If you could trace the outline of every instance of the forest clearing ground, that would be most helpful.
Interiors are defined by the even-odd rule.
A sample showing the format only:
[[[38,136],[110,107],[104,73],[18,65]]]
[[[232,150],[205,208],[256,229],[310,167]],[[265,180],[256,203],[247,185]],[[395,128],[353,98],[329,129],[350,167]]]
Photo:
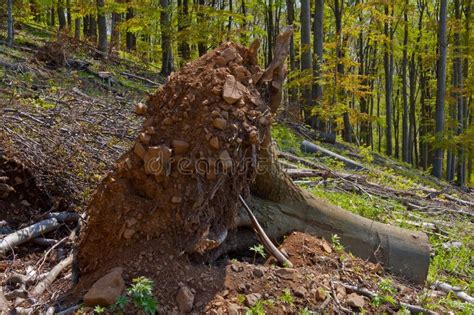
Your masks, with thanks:
[[[150,71],[118,62],[103,63],[89,57],[90,53],[86,51],[74,57],[91,63],[90,69],[96,72],[110,72],[115,80],[109,91],[108,82],[88,72],[65,69],[48,69],[39,64],[28,62],[34,55],[31,51],[0,46],[0,61],[19,65],[16,69],[0,69],[1,144],[9,160],[13,157],[22,160],[15,168],[23,169],[20,164],[26,165],[34,174],[21,175],[27,180],[35,177],[36,183],[28,189],[41,189],[33,196],[13,196],[10,203],[1,201],[0,220],[8,220],[9,228],[14,230],[35,223],[44,212],[69,210],[81,212],[96,185],[117,159],[131,144],[142,121],[133,112],[133,106],[145,97],[145,92],[151,91],[156,87],[120,74],[125,71],[143,76]],[[327,300],[307,300],[313,287],[311,280],[320,283],[328,296],[334,293],[337,299],[329,301],[332,308],[341,310],[348,307],[345,292],[337,306],[338,281],[351,280],[359,283],[361,276],[367,288],[379,293],[384,300],[370,303],[367,299],[364,309],[368,311],[386,311],[391,299],[403,297],[405,302],[442,312],[450,310],[469,314],[473,307],[461,302],[453,295],[430,289],[419,291],[409,288],[385,274],[379,275],[371,269],[376,267],[354,259],[334,248],[321,245],[323,241],[299,235],[289,237],[282,245],[291,257],[328,257],[327,262],[314,261],[310,258],[310,268],[304,263],[297,267],[296,280],[289,281],[278,276],[277,269],[268,264],[256,266],[250,252],[239,261],[220,262],[218,266],[199,266],[189,272],[201,282],[209,280],[211,285],[200,290],[201,295],[212,286],[212,274],[225,273],[229,288],[215,291],[202,301],[219,308],[279,309],[293,312],[304,310],[305,306],[318,307]],[[369,193],[355,193],[342,189],[338,178],[303,178],[300,183],[315,194],[349,210],[372,219],[428,233],[433,249],[428,283],[438,280],[461,287],[471,296],[474,292],[473,241],[474,229],[472,218],[451,212],[427,214],[424,210],[409,209],[398,200],[384,199]],[[341,163],[325,157],[315,159],[332,169],[357,174],[379,184],[400,191],[417,189],[415,182],[422,182],[424,186],[437,190],[450,188],[447,184],[433,183],[430,177],[392,160],[352,147],[349,155],[346,147],[326,145],[329,149],[359,160],[379,172],[358,172],[345,169]],[[15,248],[15,255],[0,261],[3,282],[13,271],[24,274],[44,256],[44,248],[31,244]],[[160,290],[171,273],[172,269],[162,271],[147,269],[155,261],[142,254],[143,260],[137,260],[136,273],[127,276],[128,280],[143,275],[156,279],[156,292],[162,307],[172,307],[174,296],[173,288]],[[280,149],[311,160],[315,156],[302,153],[299,148],[302,138],[282,125],[276,125],[272,131]],[[71,239],[48,259],[42,269],[49,270],[70,251],[73,244]],[[21,47],[41,46],[41,38],[36,34],[24,31],[16,38]],[[42,297],[43,301],[50,301],[68,288],[69,278],[55,282],[48,293]],[[60,240],[69,234],[73,226],[65,225],[62,229],[49,233],[47,237]],[[315,245],[303,253],[295,244],[306,238]],[[262,294],[254,301],[246,301],[245,297],[255,293]],[[46,194],[48,207],[34,198]],[[254,274],[257,268],[265,270],[263,279]],[[17,210],[17,220],[10,222],[9,214]],[[448,193],[455,197],[466,196],[451,189]],[[298,288],[307,286],[307,293],[298,292]],[[345,261],[355,265],[349,272],[343,268],[350,268]],[[347,278],[347,272],[356,274]],[[177,267],[170,258],[171,266]]]

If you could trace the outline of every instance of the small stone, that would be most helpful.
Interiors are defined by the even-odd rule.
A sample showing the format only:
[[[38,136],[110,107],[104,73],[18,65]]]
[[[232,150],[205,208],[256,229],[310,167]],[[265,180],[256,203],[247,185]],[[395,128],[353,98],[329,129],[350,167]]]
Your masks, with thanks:
[[[230,104],[233,104],[240,100],[241,98],[247,91],[246,87],[243,84],[236,80],[234,76],[230,75],[228,75],[225,83],[223,87],[223,93],[222,95],[225,101]]]
[[[189,148],[189,143],[185,142],[187,141],[179,140],[173,140],[172,142],[172,146],[176,154],[182,154],[187,152]]]
[[[328,253],[332,253],[332,251],[333,251],[331,247],[327,242],[323,240],[321,244],[322,249],[326,252]]]
[[[253,275],[258,278],[262,277],[264,275],[264,271],[260,268],[256,267],[258,268],[254,268],[253,271]]]
[[[318,287],[316,290],[315,295],[317,301],[324,301],[326,299],[327,295],[327,294],[326,290],[322,287]]]
[[[142,144],[138,142],[136,142],[134,146],[134,153],[142,159],[144,159],[145,153],[146,155],[146,150]]]
[[[237,287],[237,292],[242,293],[243,293],[247,292],[247,288],[246,287],[243,283],[239,283]]]
[[[31,202],[30,204],[27,200],[21,200],[21,202],[20,202],[22,205],[26,207],[30,207],[31,206]]]
[[[227,125],[227,121],[225,119],[221,118],[215,118],[213,121],[213,126],[221,130],[223,130],[225,129]]]
[[[148,134],[144,132],[143,132],[139,134],[139,139],[142,143],[147,144],[150,142],[151,138],[152,137]]]
[[[215,59],[215,63],[219,66],[223,66],[227,63],[226,62],[225,58],[221,56],[217,56]]]
[[[237,52],[234,48],[230,47],[221,52],[221,56],[224,58],[225,62],[226,63],[227,63],[233,60],[237,57],[238,53]]]
[[[138,222],[137,219],[133,218],[130,218],[126,220],[126,225],[127,227],[131,227],[137,223]]]
[[[131,229],[125,229],[123,233],[123,237],[126,239],[131,239],[135,232],[135,230]]]
[[[190,289],[186,286],[181,286],[177,293],[176,300],[180,311],[186,313],[191,311],[193,307],[194,301],[194,295]]]
[[[218,150],[220,148],[219,141],[218,137],[212,137],[209,141],[209,143],[210,147],[216,150]]]
[[[173,196],[171,200],[172,203],[177,204],[182,202],[182,198],[178,196]]]
[[[231,267],[232,271],[236,272],[240,272],[244,269],[243,268],[234,264],[232,264]]]
[[[173,120],[169,117],[168,117],[166,118],[162,121],[162,123],[163,125],[168,126],[172,125],[173,124]]]
[[[303,287],[297,287],[297,288],[293,290],[296,297],[303,298],[306,296],[307,292],[307,290]]]
[[[236,304],[230,302],[227,309],[228,315],[239,315],[240,313],[240,306]]]
[[[275,274],[279,277],[286,280],[294,280],[296,271],[294,269],[286,268],[280,268],[275,271]]]
[[[222,166],[223,170],[225,171],[232,167],[233,163],[231,158],[227,150],[223,150],[219,155],[219,161]]]
[[[121,295],[125,287],[125,283],[122,277],[123,269],[121,268],[113,268],[108,274],[97,280],[85,295],[84,298],[84,304],[87,306],[108,306],[115,303],[116,299]]]
[[[138,115],[143,115],[147,112],[147,108],[148,109],[146,105],[142,103],[139,103],[135,105],[135,113]]]
[[[344,298],[347,295],[345,287],[341,286],[342,285],[337,285],[336,288],[336,296],[340,299]]]
[[[245,296],[245,304],[250,307],[253,307],[257,302],[257,301],[261,299],[262,295],[259,293],[252,293]]]
[[[365,303],[365,301],[363,297],[355,293],[352,293],[348,295],[346,301],[347,305],[355,308],[359,308],[360,309],[364,307]]]

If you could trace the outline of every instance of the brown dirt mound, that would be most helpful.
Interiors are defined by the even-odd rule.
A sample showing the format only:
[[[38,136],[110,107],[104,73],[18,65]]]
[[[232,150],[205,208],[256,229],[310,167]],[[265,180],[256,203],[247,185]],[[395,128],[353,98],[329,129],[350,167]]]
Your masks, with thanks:
[[[146,120],[133,149],[121,157],[114,172],[105,179],[96,193],[88,209],[89,219],[79,247],[78,261],[81,274],[92,271],[118,249],[133,245],[141,246],[136,242],[159,237],[168,238],[175,252],[201,252],[216,246],[232,226],[237,208],[239,194],[245,194],[256,173],[256,161],[261,140],[258,132],[260,125],[270,123],[270,114],[267,105],[251,80],[263,74],[249,50],[241,46],[228,43],[198,59],[171,76],[169,82],[150,98],[147,104]]]
[[[125,279],[128,286],[135,277],[146,276],[155,282],[154,295],[159,303],[158,314],[180,313],[176,299],[178,290],[184,286],[190,289],[194,296],[193,313],[204,314],[245,314],[251,307],[255,307],[255,300],[263,307],[267,314],[298,314],[304,309],[319,312],[354,312],[360,310],[351,303],[351,291],[344,288],[340,283],[364,287],[374,292],[378,292],[382,295],[380,283],[384,279],[394,291],[390,295],[397,301],[416,303],[416,289],[385,274],[379,266],[337,250],[328,242],[300,232],[295,232],[288,236],[280,247],[289,257],[295,268],[282,268],[275,265],[271,258],[262,264],[255,264],[253,257],[242,257],[246,262],[234,259],[220,261],[213,266],[191,263],[183,256],[169,255],[171,249],[166,241],[152,240],[143,243],[141,249],[136,248],[118,257],[126,270]],[[398,308],[385,302],[375,306],[367,298],[361,297],[364,301],[364,310],[370,313],[392,312]],[[83,289],[87,289],[92,283],[83,283],[75,288],[77,294]],[[138,310],[129,305],[125,314],[136,314]]]
[[[49,67],[54,69],[64,67],[67,63],[67,55],[66,50],[64,45],[60,40],[55,42],[47,42],[44,46],[39,48],[35,56],[36,60],[40,61],[44,63]]]

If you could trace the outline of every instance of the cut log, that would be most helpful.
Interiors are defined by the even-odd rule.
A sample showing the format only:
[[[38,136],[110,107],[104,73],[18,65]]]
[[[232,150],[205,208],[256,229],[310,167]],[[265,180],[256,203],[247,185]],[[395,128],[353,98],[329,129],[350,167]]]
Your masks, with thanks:
[[[353,169],[360,170],[365,169],[367,168],[363,165],[351,159],[345,157],[332,151],[315,144],[305,140],[301,143],[301,149],[303,152],[310,153],[321,153],[328,156],[343,162],[345,165]]]
[[[446,293],[453,293],[461,300],[468,303],[474,303],[474,298],[469,295],[461,289],[457,287],[452,286],[446,283],[438,281],[435,281],[433,284],[434,287]]]

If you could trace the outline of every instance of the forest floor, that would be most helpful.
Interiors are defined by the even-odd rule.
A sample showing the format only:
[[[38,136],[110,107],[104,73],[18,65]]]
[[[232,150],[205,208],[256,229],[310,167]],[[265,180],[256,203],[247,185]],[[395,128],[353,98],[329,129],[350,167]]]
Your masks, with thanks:
[[[336,235],[330,240],[322,240],[296,231],[281,241],[280,247],[287,253],[296,268],[278,268],[271,258],[267,259],[258,245],[234,256],[221,258],[213,265],[192,264],[183,257],[170,257],[164,253],[167,245],[144,242],[143,251],[124,260],[124,266],[130,266],[124,276],[128,287],[133,287],[133,279],[143,276],[153,280],[159,313],[177,311],[176,292],[184,284],[191,288],[194,312],[223,313],[293,313],[304,314],[326,310],[340,312],[364,311],[370,313],[390,313],[416,306],[438,313],[474,313],[474,306],[457,297],[462,290],[471,297],[474,293],[474,254],[474,195],[472,189],[461,190],[398,161],[355,146],[338,143],[334,145],[316,142],[304,127],[290,123],[280,118],[271,131],[279,147],[282,164],[297,183],[318,196],[364,217],[413,230],[422,230],[429,235],[432,251],[428,280],[424,288],[413,286],[384,272],[379,265],[360,260],[343,251]],[[42,48],[53,36],[32,25],[24,25],[16,37],[16,47],[0,46],[0,144],[0,183],[15,189],[0,198],[0,234],[8,234],[65,211],[83,214],[85,206],[98,183],[113,166],[118,157],[129,149],[142,123],[142,118],[134,113],[135,104],[142,102],[164,81],[154,66],[124,58],[111,58],[105,62],[94,58],[95,50],[86,44],[64,39],[59,56],[55,47]],[[67,309],[73,298],[67,293],[72,286],[72,272],[66,267],[58,278],[41,293],[33,296],[29,293],[61,261],[71,253],[74,246],[76,221],[62,223],[58,229],[44,234],[42,239],[31,241],[0,254],[0,285],[11,309],[16,308],[17,312],[46,312],[49,306],[55,306],[57,311]],[[326,155],[305,153],[299,148],[305,139],[350,159],[362,167],[356,167]],[[73,304],[75,311],[93,313],[93,309]],[[440,282],[457,287],[454,291],[446,292]],[[130,304],[125,309],[128,314],[137,310]],[[18,281],[18,274],[28,278]]]

